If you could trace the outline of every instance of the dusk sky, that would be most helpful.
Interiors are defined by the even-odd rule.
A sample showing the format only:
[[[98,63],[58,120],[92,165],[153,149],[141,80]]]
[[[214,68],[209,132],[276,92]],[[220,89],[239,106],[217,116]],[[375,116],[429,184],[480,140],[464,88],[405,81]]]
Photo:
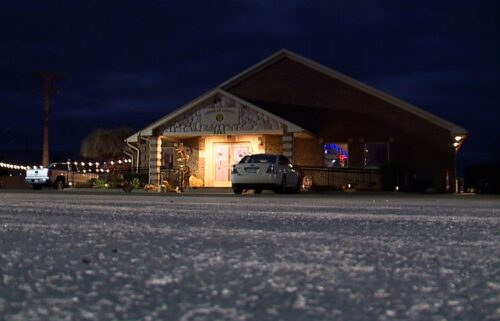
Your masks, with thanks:
[[[95,129],[125,126],[138,130],[277,51],[286,48],[466,128],[470,133],[459,155],[460,167],[500,158],[499,102],[500,84],[500,2],[496,1],[240,1],[48,1],[0,0],[0,63],[2,74],[0,82],[0,160],[28,164],[38,164],[41,160],[43,92],[43,81],[33,75],[37,72],[52,71],[64,74],[66,80],[55,82],[59,93],[54,96],[50,119],[50,137],[51,159],[78,158],[81,140]]]

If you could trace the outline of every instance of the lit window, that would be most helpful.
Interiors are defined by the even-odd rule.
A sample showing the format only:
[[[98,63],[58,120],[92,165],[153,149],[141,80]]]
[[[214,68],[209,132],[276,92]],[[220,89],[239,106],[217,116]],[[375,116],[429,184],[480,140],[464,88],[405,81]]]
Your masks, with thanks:
[[[389,160],[389,147],[388,143],[366,143],[364,153],[364,163],[365,167],[372,168],[378,168]]]
[[[349,158],[348,151],[348,143],[328,143],[324,145],[324,165],[327,167],[339,167],[341,168],[348,167],[348,162]]]

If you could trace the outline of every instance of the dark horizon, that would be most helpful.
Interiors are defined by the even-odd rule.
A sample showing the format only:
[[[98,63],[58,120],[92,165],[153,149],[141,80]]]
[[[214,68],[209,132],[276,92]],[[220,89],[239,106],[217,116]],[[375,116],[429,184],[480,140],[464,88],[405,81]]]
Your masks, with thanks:
[[[500,4],[486,1],[472,4],[463,0],[451,3],[440,1],[424,4],[417,2],[395,4],[389,1],[354,3],[321,1],[305,5],[299,1],[274,2],[258,1],[250,3],[213,1],[209,3],[187,1],[176,3],[117,1],[102,2],[90,1],[53,1],[42,3],[19,1],[0,3],[0,22],[2,33],[0,61],[4,75],[0,81],[1,134],[0,159],[9,163],[37,164],[41,163],[43,82],[34,76],[35,72],[54,71],[63,74],[66,79],[55,83],[58,93],[54,96],[50,119],[50,143],[52,160],[78,157],[81,140],[95,129],[126,126],[138,130],[279,50],[286,48],[463,127],[470,133],[458,157],[459,169],[478,163],[500,159],[499,115],[497,94],[500,86],[500,46],[497,41],[500,29],[496,16]]]

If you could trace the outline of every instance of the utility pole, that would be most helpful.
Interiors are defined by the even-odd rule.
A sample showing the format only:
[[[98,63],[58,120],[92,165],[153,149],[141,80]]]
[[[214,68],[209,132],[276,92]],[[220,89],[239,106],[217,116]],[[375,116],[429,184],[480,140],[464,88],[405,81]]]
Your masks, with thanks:
[[[62,79],[60,75],[53,72],[44,72],[36,75],[40,77],[44,80],[44,97],[43,120],[43,144],[42,161],[42,165],[45,167],[49,165],[49,113],[53,95],[55,94],[55,90],[53,86],[54,81]]]

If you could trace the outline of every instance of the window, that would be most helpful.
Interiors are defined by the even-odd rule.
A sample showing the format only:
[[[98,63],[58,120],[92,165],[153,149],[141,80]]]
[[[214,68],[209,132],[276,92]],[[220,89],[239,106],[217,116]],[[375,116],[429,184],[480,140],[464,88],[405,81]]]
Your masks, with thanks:
[[[239,162],[242,163],[276,163],[276,155],[258,154],[254,155],[253,155],[246,157],[245,157]]]
[[[365,143],[364,163],[365,167],[372,168],[378,168],[389,160],[389,147],[388,143]]]
[[[327,167],[336,167],[343,168],[348,167],[349,156],[348,153],[348,143],[328,143],[324,145],[324,165]]]
[[[290,161],[286,156],[281,155],[280,157],[279,155],[279,164],[287,167],[292,168],[293,166]]]

